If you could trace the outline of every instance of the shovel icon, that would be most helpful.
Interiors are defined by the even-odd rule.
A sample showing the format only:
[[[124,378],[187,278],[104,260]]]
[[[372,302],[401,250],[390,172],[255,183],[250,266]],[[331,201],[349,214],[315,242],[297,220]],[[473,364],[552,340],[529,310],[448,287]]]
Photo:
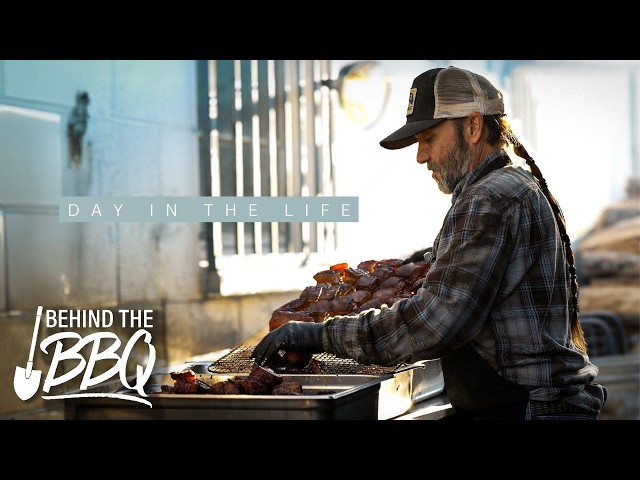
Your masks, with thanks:
[[[41,374],[41,370],[32,370],[34,353],[38,334],[40,320],[43,308],[42,306],[38,306],[28,361],[26,369],[17,366],[14,376],[14,389],[17,395],[21,400],[25,401],[33,397],[40,387]]]

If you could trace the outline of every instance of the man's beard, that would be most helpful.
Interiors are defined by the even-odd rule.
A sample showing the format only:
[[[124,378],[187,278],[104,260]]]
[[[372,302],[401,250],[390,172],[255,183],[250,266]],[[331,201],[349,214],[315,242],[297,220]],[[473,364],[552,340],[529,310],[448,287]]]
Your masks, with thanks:
[[[471,154],[468,145],[465,143],[462,135],[456,135],[456,142],[446,154],[439,165],[434,164],[432,170],[440,174],[440,179],[436,180],[440,191],[446,194],[451,194],[462,179],[468,172],[471,159]]]

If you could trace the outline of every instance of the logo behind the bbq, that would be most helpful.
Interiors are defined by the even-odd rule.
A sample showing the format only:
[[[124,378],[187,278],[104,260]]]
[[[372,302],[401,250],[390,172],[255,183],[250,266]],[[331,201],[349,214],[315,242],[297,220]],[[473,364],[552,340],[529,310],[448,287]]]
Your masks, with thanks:
[[[45,337],[39,344],[41,352],[51,355],[51,363],[42,388],[45,393],[49,393],[52,388],[66,383],[82,374],[79,391],[73,394],[42,396],[44,400],[84,397],[111,397],[134,401],[152,406],[150,402],[135,395],[102,393],[82,393],[89,388],[100,384],[118,375],[123,386],[138,393],[142,397],[146,397],[144,386],[152,373],[156,357],[155,347],[151,343],[152,337],[148,329],[153,328],[152,310],[136,310],[120,309],[115,313],[111,310],[45,310],[40,305],[37,310],[30,351],[26,368],[16,367],[14,378],[14,389],[18,397],[24,401],[33,397],[40,387],[43,371],[34,369],[33,361],[41,320],[44,321],[45,327],[66,329]],[[127,367],[134,348],[139,343],[143,343],[146,351],[146,365],[135,364],[135,375],[127,375]],[[117,334],[108,330],[113,327],[115,322],[124,329],[138,328],[128,340],[121,353],[117,353],[123,342]],[[101,330],[84,336],[67,329],[88,327]],[[93,377],[98,364],[111,366],[101,373]],[[57,376],[59,368],[63,373]],[[69,369],[69,363],[74,367]]]

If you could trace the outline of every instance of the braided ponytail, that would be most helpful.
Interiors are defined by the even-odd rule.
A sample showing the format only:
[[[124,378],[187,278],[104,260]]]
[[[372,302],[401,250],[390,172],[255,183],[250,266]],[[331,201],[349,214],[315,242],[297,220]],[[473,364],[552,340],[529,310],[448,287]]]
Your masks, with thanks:
[[[566,224],[564,216],[557,201],[549,190],[546,182],[538,166],[522,144],[513,132],[508,122],[501,116],[495,116],[496,121],[499,129],[499,142],[501,147],[512,144],[515,154],[524,159],[541,188],[545,196],[552,207],[565,249],[565,253],[568,266],[568,271],[570,275],[571,289],[571,296],[569,304],[569,310],[571,322],[571,331],[573,343],[581,353],[586,354],[587,348],[586,342],[579,318],[578,294],[579,290],[575,265],[575,260],[569,237],[566,230]]]

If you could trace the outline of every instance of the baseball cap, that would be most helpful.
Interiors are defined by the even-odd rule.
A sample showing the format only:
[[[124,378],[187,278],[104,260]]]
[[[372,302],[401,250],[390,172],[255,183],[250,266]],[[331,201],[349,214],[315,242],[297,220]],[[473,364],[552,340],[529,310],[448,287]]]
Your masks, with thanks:
[[[445,119],[465,117],[474,112],[478,112],[483,115],[504,114],[503,95],[484,76],[453,66],[444,68],[437,68],[426,71],[414,79],[410,92],[405,125],[388,136],[380,142],[381,146],[388,149],[398,149],[406,147],[416,142],[415,135],[437,124]]]

